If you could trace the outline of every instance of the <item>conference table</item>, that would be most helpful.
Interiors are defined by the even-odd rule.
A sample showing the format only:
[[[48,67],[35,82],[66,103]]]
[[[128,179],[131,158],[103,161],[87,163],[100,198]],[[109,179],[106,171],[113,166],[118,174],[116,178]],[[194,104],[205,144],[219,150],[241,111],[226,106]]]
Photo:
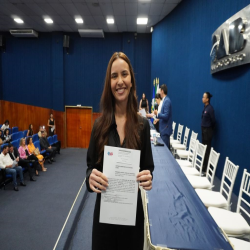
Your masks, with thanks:
[[[233,250],[226,236],[217,225],[199,198],[187,179],[174,157],[166,146],[156,146],[152,143],[152,151],[155,168],[153,174],[153,189],[147,192],[142,191],[142,195],[145,215],[145,242],[144,249],[155,249],[159,250],[168,249],[210,250]],[[164,143],[161,138],[157,138],[160,143]],[[149,121],[151,128],[153,128],[153,124]]]

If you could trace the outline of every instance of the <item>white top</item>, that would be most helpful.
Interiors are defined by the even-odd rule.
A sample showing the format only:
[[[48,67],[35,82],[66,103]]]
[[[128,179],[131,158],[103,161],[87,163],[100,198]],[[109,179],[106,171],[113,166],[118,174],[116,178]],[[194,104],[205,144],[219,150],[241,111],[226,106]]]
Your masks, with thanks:
[[[0,155],[0,167],[1,169],[5,169],[7,167],[5,166],[13,165],[13,160],[11,159],[9,154],[7,153],[5,156],[2,152]]]
[[[9,128],[9,125],[6,126],[4,123],[1,128],[2,131],[3,129],[3,131],[7,128]]]
[[[161,101],[158,108],[158,113],[162,112],[161,111],[163,100],[161,100]]]

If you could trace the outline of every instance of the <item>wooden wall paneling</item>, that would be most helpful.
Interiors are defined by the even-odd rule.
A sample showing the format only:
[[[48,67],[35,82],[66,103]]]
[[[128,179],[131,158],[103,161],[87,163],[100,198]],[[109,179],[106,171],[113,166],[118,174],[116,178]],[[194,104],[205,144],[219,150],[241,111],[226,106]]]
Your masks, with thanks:
[[[91,134],[92,126],[92,108],[90,107],[77,107],[67,106],[65,107],[66,113],[66,143],[67,147],[71,147],[88,148]]]
[[[95,120],[101,116],[101,113],[93,113],[93,118],[92,127],[94,124]]]
[[[79,131],[79,117],[78,112],[80,111],[76,108],[66,107],[65,112],[66,110],[66,135],[67,133],[66,140],[66,147],[79,147],[78,143]]]
[[[92,108],[83,108],[85,109],[80,109],[80,121],[79,125],[80,133],[79,140],[79,144],[81,148],[88,148],[91,134],[92,126]]]
[[[51,112],[53,113],[56,121],[56,132],[58,136],[58,140],[61,140],[62,144],[62,148],[65,144],[63,135],[64,127],[64,112],[56,111],[49,109],[28,105],[11,102],[1,100],[1,119],[0,123],[7,119],[10,121],[10,127],[18,126],[20,132],[21,131],[28,129],[29,124],[33,124],[34,133],[38,132],[41,125],[45,125],[47,132],[48,130],[47,123]]]

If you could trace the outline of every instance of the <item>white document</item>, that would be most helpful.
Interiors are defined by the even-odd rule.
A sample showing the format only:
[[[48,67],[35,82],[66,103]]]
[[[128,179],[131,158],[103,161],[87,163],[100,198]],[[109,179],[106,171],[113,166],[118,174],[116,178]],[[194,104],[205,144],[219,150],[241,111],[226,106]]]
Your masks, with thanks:
[[[137,198],[138,194],[138,182],[136,181],[136,177],[139,172],[140,158],[140,150],[135,150],[117,147],[105,146],[104,150],[104,154],[103,173],[107,176],[109,184],[106,191],[102,191],[101,197],[100,214],[100,218],[99,222],[104,223],[122,225],[129,225],[134,226],[136,221]]]
[[[141,109],[140,111],[139,109],[139,113],[144,117],[146,117],[146,113],[145,109]]]

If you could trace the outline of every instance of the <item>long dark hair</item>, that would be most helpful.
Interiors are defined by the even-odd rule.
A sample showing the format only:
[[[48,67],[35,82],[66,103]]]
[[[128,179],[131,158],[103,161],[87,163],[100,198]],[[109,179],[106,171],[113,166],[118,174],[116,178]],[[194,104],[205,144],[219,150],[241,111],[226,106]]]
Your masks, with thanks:
[[[137,111],[137,107],[136,84],[133,69],[128,57],[124,53],[120,52],[115,52],[112,56],[108,64],[106,73],[105,82],[100,104],[101,110],[102,115],[97,122],[94,136],[96,141],[96,145],[98,154],[98,159],[97,163],[101,162],[103,158],[104,146],[108,144],[109,131],[112,121],[114,115],[115,107],[115,99],[112,93],[111,88],[111,68],[114,61],[119,58],[123,60],[128,64],[131,77],[131,81],[132,85],[128,98],[127,106],[125,130],[126,143],[126,147],[132,149],[138,149],[140,146],[140,140],[139,133],[140,125],[138,120]]]

